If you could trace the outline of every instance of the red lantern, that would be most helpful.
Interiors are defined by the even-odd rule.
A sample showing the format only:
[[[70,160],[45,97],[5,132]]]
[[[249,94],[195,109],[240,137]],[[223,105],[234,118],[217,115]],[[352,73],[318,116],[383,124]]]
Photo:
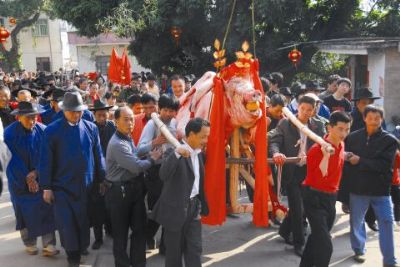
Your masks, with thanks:
[[[172,26],[170,31],[172,36],[174,39],[176,43],[177,46],[179,43],[180,38],[182,31],[182,29],[176,26]]]
[[[7,38],[11,35],[10,34],[4,27],[0,27],[0,43],[2,43],[6,42]]]
[[[300,51],[295,48],[288,54],[288,58],[291,60],[295,67],[297,67],[298,62],[301,60],[302,54]]]
[[[10,17],[8,21],[9,21],[10,26],[15,26],[17,22],[15,18],[14,17]]]

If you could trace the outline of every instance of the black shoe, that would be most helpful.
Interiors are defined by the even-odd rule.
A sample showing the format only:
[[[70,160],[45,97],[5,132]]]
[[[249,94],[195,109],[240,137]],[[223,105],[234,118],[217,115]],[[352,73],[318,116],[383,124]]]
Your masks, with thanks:
[[[93,243],[92,248],[93,250],[97,250],[100,249],[100,248],[103,244],[103,240],[97,240]]]
[[[152,250],[156,249],[156,242],[155,238],[148,238],[146,242],[147,244],[147,248],[150,250]]]
[[[293,239],[292,235],[286,236],[280,234],[280,236],[284,239],[285,243],[289,245],[293,245]]]
[[[90,255],[89,254],[89,253],[87,249],[85,249],[81,251],[81,255],[84,256]]]
[[[164,245],[162,244],[160,244],[159,249],[159,254],[165,256],[165,253],[166,249]]]
[[[349,205],[343,203],[342,206],[342,210],[345,214],[349,214],[350,212],[350,210]]]
[[[302,257],[303,253],[303,246],[295,246],[294,249],[295,254],[299,256],[300,257]]]
[[[378,232],[379,231],[378,226],[375,222],[371,223],[367,223],[368,227],[373,231]]]

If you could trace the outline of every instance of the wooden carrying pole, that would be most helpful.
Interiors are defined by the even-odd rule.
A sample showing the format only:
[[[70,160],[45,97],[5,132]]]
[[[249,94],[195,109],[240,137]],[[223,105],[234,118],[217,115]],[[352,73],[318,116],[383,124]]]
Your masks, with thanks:
[[[297,119],[297,118],[288,108],[284,107],[282,110],[285,116],[302,132],[309,138],[322,146],[328,146],[327,151],[331,154],[335,153],[334,152],[334,148],[321,137],[316,134],[313,132],[301,122]]]

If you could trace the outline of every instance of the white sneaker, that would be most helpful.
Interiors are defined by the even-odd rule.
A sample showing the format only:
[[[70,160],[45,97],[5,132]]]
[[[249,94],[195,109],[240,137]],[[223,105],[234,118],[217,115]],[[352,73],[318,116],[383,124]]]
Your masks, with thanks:
[[[49,245],[44,248],[43,247],[42,255],[45,257],[49,257],[54,256],[58,254],[59,254],[60,251],[55,248],[54,245],[49,244]]]
[[[35,245],[33,246],[27,246],[25,247],[25,251],[30,255],[37,255],[38,253],[38,249]]]

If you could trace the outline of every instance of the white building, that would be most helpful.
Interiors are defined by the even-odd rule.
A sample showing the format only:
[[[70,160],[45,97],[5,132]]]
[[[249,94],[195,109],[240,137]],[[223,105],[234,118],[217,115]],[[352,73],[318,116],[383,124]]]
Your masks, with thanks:
[[[99,71],[107,75],[108,63],[112,48],[115,47],[120,56],[123,50],[128,47],[130,40],[116,37],[111,33],[106,35],[102,34],[94,38],[88,38],[79,36],[74,28],[69,25],[64,21],[58,19],[52,20],[45,14],[41,14],[38,20],[33,26],[23,29],[18,36],[20,43],[20,50],[22,63],[22,67],[29,71],[37,71],[35,70],[55,72],[61,68],[68,70],[76,68],[83,72]],[[135,57],[129,56],[131,63],[133,72],[148,71],[140,66],[139,66]],[[10,32],[12,29],[7,18],[0,18],[0,24],[3,24]],[[11,47],[9,38],[5,46],[7,48]]]
[[[107,75],[108,69],[108,65],[112,49],[115,48],[119,56],[121,56],[124,50],[128,48],[130,41],[129,39],[121,38],[116,37],[113,33],[101,34],[95,38],[90,38],[79,36],[77,32],[68,32],[68,40],[70,55],[73,64],[76,64],[81,72],[88,72],[97,71]],[[131,63],[132,72],[150,71],[140,66],[134,56],[128,55]]]
[[[353,86],[353,91],[365,86],[372,88],[375,95],[382,97],[382,99],[376,101],[376,104],[383,106],[386,113],[386,121],[390,129],[394,117],[400,116],[400,37],[389,37],[385,38],[375,37],[373,38],[348,38],[322,41],[316,45],[321,51],[326,52],[349,55],[350,59],[348,65],[348,77],[352,80]]]

